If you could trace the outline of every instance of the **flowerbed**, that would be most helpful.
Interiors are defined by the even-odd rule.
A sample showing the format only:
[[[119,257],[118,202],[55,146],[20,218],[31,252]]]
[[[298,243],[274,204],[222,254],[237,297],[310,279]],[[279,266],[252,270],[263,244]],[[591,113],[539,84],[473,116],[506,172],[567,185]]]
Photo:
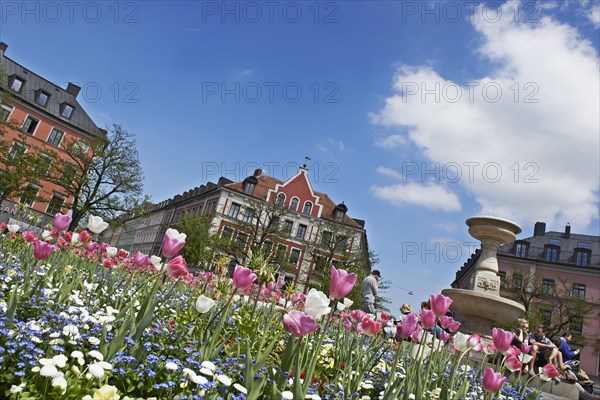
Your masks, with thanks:
[[[195,276],[189,273],[182,257],[176,255],[185,243],[185,235],[169,229],[163,245],[163,258],[128,253],[93,241],[93,234],[101,231],[104,222],[90,219],[89,231],[65,232],[64,217],[58,215],[53,229],[38,237],[32,232],[19,233],[14,225],[0,237],[0,397],[15,399],[222,399],[474,399],[490,398],[536,399],[538,395],[525,387],[508,385],[502,375],[489,368],[482,372],[468,366],[470,352],[502,353],[496,369],[518,371],[523,357],[518,349],[505,346],[509,334],[500,330],[494,331],[494,343],[501,349],[483,347],[477,335],[467,336],[456,332],[460,324],[445,315],[451,300],[441,295],[431,297],[432,310],[420,310],[420,322],[412,313],[396,328],[387,315],[367,316],[344,298],[356,284],[356,276],[332,267],[330,295],[312,289],[306,296],[282,289],[268,263],[260,254],[253,255],[247,267],[237,266],[232,278],[226,275],[224,262],[215,266],[215,271]],[[447,330],[435,338],[426,330],[440,323]]]

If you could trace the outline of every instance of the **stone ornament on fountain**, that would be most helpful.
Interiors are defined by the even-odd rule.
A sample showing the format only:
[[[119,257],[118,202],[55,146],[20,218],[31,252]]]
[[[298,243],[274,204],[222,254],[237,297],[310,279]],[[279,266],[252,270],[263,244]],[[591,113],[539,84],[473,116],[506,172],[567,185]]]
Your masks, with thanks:
[[[520,317],[524,312],[524,307],[518,303],[500,296],[500,278],[498,274],[498,266],[497,253],[500,245],[513,243],[522,229],[515,223],[504,219],[488,216],[477,216],[466,220],[470,235],[481,242],[481,250],[475,265],[475,270],[468,289],[445,289],[441,292],[453,300],[451,310],[457,314],[457,318],[462,324],[461,328],[467,333],[476,333],[482,335],[489,336],[494,325],[498,323],[509,323]]]

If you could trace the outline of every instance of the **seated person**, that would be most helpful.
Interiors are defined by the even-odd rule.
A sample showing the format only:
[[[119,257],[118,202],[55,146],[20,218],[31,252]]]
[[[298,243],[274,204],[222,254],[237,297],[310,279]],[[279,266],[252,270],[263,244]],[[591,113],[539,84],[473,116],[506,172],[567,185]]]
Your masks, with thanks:
[[[405,303],[400,307],[400,311],[401,313],[397,320],[395,320],[395,322],[396,324],[402,322],[406,316],[412,312],[412,309],[410,304]]]
[[[539,368],[549,363],[556,363],[559,352],[557,346],[549,339],[545,335],[546,331],[544,326],[540,325],[529,337],[530,344],[532,345],[532,359],[529,366],[529,373],[534,373]]]
[[[579,359],[580,349],[572,350],[568,343],[572,340],[572,335],[568,332],[564,332],[560,340],[560,344],[557,345],[565,363],[572,366],[578,366],[579,364],[578,357]]]

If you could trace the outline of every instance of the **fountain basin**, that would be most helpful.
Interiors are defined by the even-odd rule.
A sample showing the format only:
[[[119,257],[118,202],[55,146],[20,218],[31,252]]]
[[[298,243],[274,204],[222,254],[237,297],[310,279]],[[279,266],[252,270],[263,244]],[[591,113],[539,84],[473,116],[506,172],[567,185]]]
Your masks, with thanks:
[[[477,216],[467,219],[465,222],[468,227],[469,234],[476,239],[481,240],[492,240],[500,244],[511,243],[515,240],[517,235],[522,231],[519,225],[509,220],[490,216]]]

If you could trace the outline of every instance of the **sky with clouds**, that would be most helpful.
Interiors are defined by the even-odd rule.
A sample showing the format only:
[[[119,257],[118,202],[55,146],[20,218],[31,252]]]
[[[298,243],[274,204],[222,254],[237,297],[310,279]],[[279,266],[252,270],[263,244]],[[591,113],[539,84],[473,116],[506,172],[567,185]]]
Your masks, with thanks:
[[[157,202],[221,176],[239,181],[259,167],[278,179],[290,178],[302,163],[307,163],[314,188],[346,203],[351,216],[365,220],[370,246],[380,256],[379,270],[393,283],[388,293],[395,309],[405,301],[417,306],[424,297],[450,285],[456,271],[478,244],[467,234],[464,219],[474,215],[493,215],[519,222],[527,238],[535,221],[546,221],[549,230],[561,231],[568,222],[576,233],[599,234],[600,143],[600,90],[599,73],[600,7],[597,1],[516,1],[499,2],[427,1],[281,1],[267,2],[175,1],[73,2],[0,2],[0,39],[10,45],[6,55],[59,85],[77,81],[83,88],[78,99],[99,125],[118,123],[136,134],[145,177],[145,191]]]

